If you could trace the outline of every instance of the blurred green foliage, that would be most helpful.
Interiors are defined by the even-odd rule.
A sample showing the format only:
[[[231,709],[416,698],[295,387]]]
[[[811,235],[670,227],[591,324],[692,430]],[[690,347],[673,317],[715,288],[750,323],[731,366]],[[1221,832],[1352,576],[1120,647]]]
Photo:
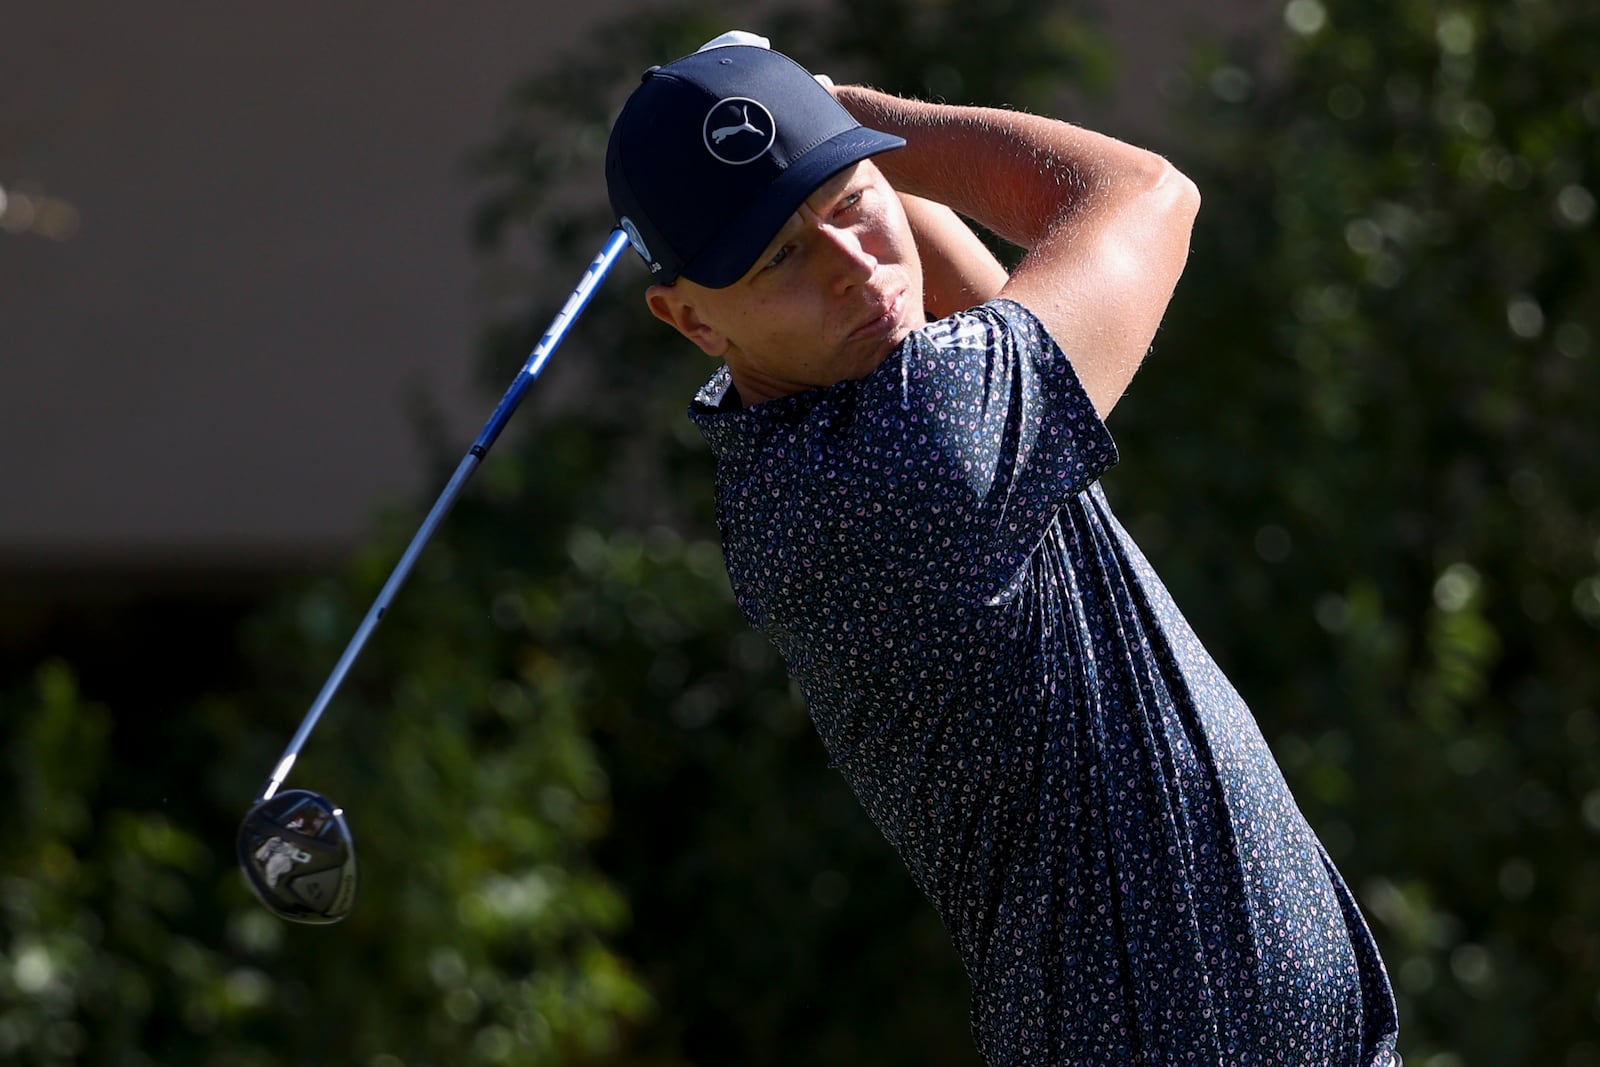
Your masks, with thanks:
[[[1196,66],[1183,94],[1187,124],[1170,152],[1195,174],[1207,198],[1193,261],[1118,435],[1136,451],[1113,485],[1121,509],[1254,707],[1303,805],[1366,904],[1399,991],[1407,1062],[1600,1064],[1600,619],[1592,605],[1600,558],[1600,419],[1600,252],[1593,193],[1600,176],[1600,10],[1579,3],[1290,3],[1269,50],[1221,55]]]
[[[347,808],[362,856],[357,911],[337,928],[280,925],[250,900],[228,854],[237,819],[421,517],[418,509],[386,517],[384,538],[343,573],[264,606],[239,637],[252,670],[165,720],[133,719],[82,697],[69,665],[51,661],[0,701],[5,777],[0,786],[0,1062],[24,1064],[577,1064],[633,1067],[866,1064],[973,1065],[962,976],[937,921],[831,770],[774,655],[733,607],[712,528],[709,460],[682,410],[711,367],[640,308],[644,273],[629,259],[602,291],[390,612],[292,777]],[[1600,308],[1594,190],[1600,178],[1600,16],[1577,0],[1288,2],[1271,33],[1214,47],[1175,85],[1159,148],[1197,179],[1205,196],[1193,259],[1148,365],[1112,420],[1125,460],[1106,482],[1113,501],[1260,719],[1303,806],[1361,897],[1397,982],[1408,1065],[1600,1065],[1600,419]],[[485,192],[474,226],[495,311],[484,338],[486,383],[500,389],[532,346],[610,225],[598,177],[608,122],[643,68],[728,28],[726,11],[634,13],[511,94],[498,135],[473,162]],[[1084,20],[1042,0],[858,0],[845,18],[779,12],[760,28],[801,59],[902,92],[1052,111],[1109,83],[1113,56]],[[442,485],[462,443],[429,435]]]

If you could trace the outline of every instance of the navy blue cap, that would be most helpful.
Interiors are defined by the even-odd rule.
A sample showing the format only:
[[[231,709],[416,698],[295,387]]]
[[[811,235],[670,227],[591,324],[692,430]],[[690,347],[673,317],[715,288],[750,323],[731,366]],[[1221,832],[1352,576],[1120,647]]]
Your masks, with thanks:
[[[741,278],[800,204],[824,181],[857,161],[905,145],[904,139],[860,125],[807,70],[780,53],[753,46],[733,45],[709,49],[647,71],[611,129],[605,173],[613,212],[658,282],[669,285],[680,276],[710,288],[724,288]]]

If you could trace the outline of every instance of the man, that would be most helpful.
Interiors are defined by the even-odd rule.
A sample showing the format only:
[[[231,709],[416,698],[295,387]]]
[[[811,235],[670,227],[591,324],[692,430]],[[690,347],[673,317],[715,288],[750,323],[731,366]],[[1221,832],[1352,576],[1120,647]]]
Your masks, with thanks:
[[[1395,1064],[1396,1016],[1387,977],[1355,902],[1296,806],[1247,708],[1204,650],[1108,506],[1097,480],[1117,459],[1105,422],[1147,351],[1184,265],[1199,194],[1162,158],[1068,124],[1015,112],[911,102],[861,87],[824,88],[793,61],[760,46],[709,47],[647,74],[614,125],[606,173],[617,218],[652,271],[649,309],[722,364],[690,409],[717,457],[717,507],[729,574],[743,612],[781,651],[833,760],[944,919],[973,983],[973,1032],[989,1065]],[[960,212],[1027,250],[1009,277],[954,213]]]

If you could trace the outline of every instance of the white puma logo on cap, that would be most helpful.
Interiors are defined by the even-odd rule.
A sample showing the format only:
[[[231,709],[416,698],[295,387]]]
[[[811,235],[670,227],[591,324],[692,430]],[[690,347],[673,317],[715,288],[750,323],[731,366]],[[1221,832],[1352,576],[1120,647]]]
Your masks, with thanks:
[[[744,97],[729,97],[721,100],[709,109],[703,121],[702,132],[705,148],[718,160],[729,165],[738,166],[750,163],[764,156],[776,140],[776,124],[770,111],[758,101]],[[755,135],[746,138],[742,134]]]
[[[740,132],[750,132],[765,137],[765,132],[750,123],[748,116],[748,105],[741,109],[743,119],[742,123],[738,125],[723,126],[713,130],[711,135],[713,142],[720,144],[728,137]]]

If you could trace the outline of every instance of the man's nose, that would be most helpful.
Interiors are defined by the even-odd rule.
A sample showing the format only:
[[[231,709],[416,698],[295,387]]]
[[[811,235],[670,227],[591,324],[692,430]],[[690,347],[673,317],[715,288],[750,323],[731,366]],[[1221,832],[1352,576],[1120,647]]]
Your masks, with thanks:
[[[877,266],[877,259],[864,245],[859,234],[849,227],[822,227],[822,236],[828,252],[826,259],[830,273],[830,280],[836,289],[842,291],[865,281],[871,277]]]

